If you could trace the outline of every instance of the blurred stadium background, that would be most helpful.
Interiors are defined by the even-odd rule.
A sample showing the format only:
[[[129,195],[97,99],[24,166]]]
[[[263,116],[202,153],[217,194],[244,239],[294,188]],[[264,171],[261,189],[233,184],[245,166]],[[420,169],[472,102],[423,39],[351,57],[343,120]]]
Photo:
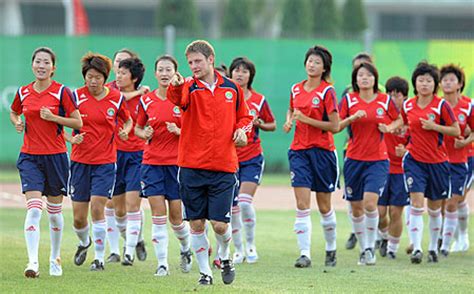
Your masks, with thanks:
[[[234,56],[247,56],[256,64],[257,72],[253,87],[266,96],[277,118],[278,127],[277,132],[262,134],[267,163],[267,172],[287,172],[286,151],[293,137],[280,131],[289,101],[289,90],[292,84],[305,78],[303,63],[305,51],[314,44],[323,44],[333,53],[332,78],[339,96],[350,82],[351,58],[360,51],[367,51],[374,56],[382,85],[389,76],[399,75],[409,80],[414,66],[422,59],[441,65],[451,62],[462,65],[467,75],[466,96],[474,96],[474,2],[470,0],[364,0],[133,0],[0,0],[0,124],[1,140],[0,167],[14,167],[22,141],[9,122],[9,109],[17,88],[34,80],[30,68],[32,51],[38,46],[50,46],[57,54],[56,79],[72,88],[83,85],[79,61],[81,56],[88,51],[100,52],[111,57],[116,50],[126,47],[138,52],[148,69],[143,84],[155,87],[156,82],[152,73],[155,57],[165,53],[174,54],[180,63],[180,71],[186,75],[190,73],[184,58],[184,48],[192,39],[201,38],[209,39],[216,49],[216,63],[229,65]],[[336,136],[338,151],[342,150],[344,134]]]

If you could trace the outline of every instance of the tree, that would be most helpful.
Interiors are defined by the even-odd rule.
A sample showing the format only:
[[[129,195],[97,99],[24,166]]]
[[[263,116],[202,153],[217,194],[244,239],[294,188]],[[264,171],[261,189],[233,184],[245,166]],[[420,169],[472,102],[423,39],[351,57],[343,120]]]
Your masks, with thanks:
[[[182,33],[187,34],[191,33],[195,34],[199,34],[202,28],[199,19],[198,11],[194,2],[194,0],[161,0],[158,7],[157,16],[157,24],[162,31],[166,25],[173,25],[177,30],[178,34]]]
[[[286,0],[283,7],[282,32],[283,37],[306,37],[310,36],[311,32],[311,4],[309,0]]]
[[[340,15],[338,9],[336,5],[335,0],[313,0],[313,12],[312,16],[313,28],[313,35],[319,36],[330,37],[336,37],[340,30]]]
[[[363,5],[362,0],[346,0],[346,1],[343,7],[343,21],[342,28],[345,34],[359,34],[363,32],[367,27],[367,20],[365,12],[365,9]]]
[[[250,35],[252,26],[251,27],[252,11],[251,4],[250,0],[241,0],[237,1],[231,0],[226,3],[223,21],[223,30],[224,34],[232,37],[237,36]]]

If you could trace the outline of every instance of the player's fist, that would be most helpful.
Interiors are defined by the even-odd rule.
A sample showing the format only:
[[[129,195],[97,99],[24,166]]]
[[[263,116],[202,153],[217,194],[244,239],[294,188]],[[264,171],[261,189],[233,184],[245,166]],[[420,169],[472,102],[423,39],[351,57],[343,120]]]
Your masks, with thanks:
[[[427,130],[434,130],[436,126],[436,123],[433,121],[429,119],[426,119],[420,118],[421,126],[422,124],[422,129]]]
[[[17,133],[21,133],[23,132],[25,127],[24,123],[20,117],[18,117],[18,119],[14,125],[15,129],[16,129]]]
[[[165,121],[167,128],[167,129],[169,132],[179,136],[181,132],[180,128],[174,123],[166,122]]]
[[[42,107],[40,110],[40,116],[43,120],[50,121],[54,121],[55,116],[54,115],[49,108],[45,107]]]
[[[350,117],[350,121],[353,122],[367,116],[366,112],[363,110],[358,110],[357,112]]]
[[[290,132],[293,124],[292,120],[289,120],[285,122],[283,126],[283,131],[286,133]]]
[[[122,128],[120,128],[118,134],[121,140],[122,139],[124,141],[128,140],[128,132]]]
[[[144,95],[148,93],[149,91],[150,93],[150,87],[145,85],[141,85],[139,89],[140,95]]]
[[[146,140],[148,140],[152,138],[154,133],[154,129],[150,126],[146,126],[144,129],[144,135]]]
[[[84,138],[84,137],[86,133],[82,133],[78,134],[72,137],[70,141],[71,144],[81,144],[83,142]]]
[[[184,84],[184,77],[178,72],[176,72],[171,79],[170,82],[172,86],[176,87]]]
[[[241,147],[247,145],[247,137],[244,130],[239,128],[234,132],[233,139],[234,142],[237,147]]]

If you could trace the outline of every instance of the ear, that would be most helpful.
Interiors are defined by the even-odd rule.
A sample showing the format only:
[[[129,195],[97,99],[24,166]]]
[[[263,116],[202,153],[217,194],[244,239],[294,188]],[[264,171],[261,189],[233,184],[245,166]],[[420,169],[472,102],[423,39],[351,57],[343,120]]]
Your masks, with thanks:
[[[210,55],[208,58],[208,61],[212,64],[214,64],[215,56],[214,55]]]

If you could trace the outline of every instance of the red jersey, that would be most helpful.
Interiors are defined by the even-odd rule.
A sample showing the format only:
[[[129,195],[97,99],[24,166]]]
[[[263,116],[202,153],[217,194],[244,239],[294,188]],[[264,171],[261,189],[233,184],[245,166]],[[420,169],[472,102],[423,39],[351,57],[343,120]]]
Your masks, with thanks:
[[[290,110],[298,109],[305,115],[313,119],[321,121],[328,121],[328,115],[334,112],[338,112],[336,95],[333,86],[323,80],[317,88],[310,92],[306,92],[304,88],[306,80],[292,86],[290,96]],[[297,150],[308,149],[316,147],[331,151],[335,150],[333,135],[331,132],[324,131],[311,125],[296,121],[296,125],[294,134],[294,138],[290,147],[291,150]]]
[[[455,117],[456,117],[459,124],[462,136],[464,136],[464,132],[467,126],[472,129],[473,128],[472,121],[472,114],[473,116],[472,107],[469,100],[469,102],[464,99],[459,99],[459,100],[455,107],[451,106]],[[456,138],[451,136],[444,136],[447,151],[450,164],[451,163],[467,163],[469,145],[460,149],[454,147],[455,141]]]
[[[135,152],[144,150],[144,141],[135,135],[134,130],[136,123],[138,115],[138,111],[140,102],[140,96],[136,96],[131,99],[127,101],[124,99],[125,106],[129,112],[133,121],[133,126],[128,136],[128,140],[123,140],[118,136],[115,137],[116,142],[117,146],[117,150],[129,152]],[[120,128],[122,128],[125,122],[120,117],[119,119],[117,129],[117,133]]]
[[[252,117],[249,113],[248,107],[244,100],[241,87],[229,79],[220,75],[217,71],[213,71],[216,78],[215,87],[212,92],[202,81],[195,78],[188,78],[183,85],[176,87],[170,85],[167,91],[167,97],[172,102],[180,107],[182,111],[182,128],[179,142],[178,165],[183,167],[233,173],[237,172],[238,160],[233,135],[236,129],[240,128],[249,133],[252,127]]]
[[[462,96],[462,99],[471,104],[471,108],[473,113],[473,115],[472,119],[474,119],[474,100],[466,96]],[[467,149],[468,157],[470,157],[474,156],[474,141],[471,145],[467,146]],[[474,130],[471,126],[471,131],[474,131]]]
[[[54,81],[52,81],[51,85],[39,94],[33,87],[34,82],[26,86],[20,87],[16,94],[10,109],[19,115],[23,114],[25,118],[25,123],[24,142],[20,152],[35,155],[42,155],[55,154],[67,152],[65,141],[63,135],[63,126],[49,121],[43,120],[40,116],[40,110],[43,106],[49,108],[53,114],[67,117],[74,111],[78,109],[72,97],[71,91],[65,86]]]
[[[86,133],[82,143],[72,145],[72,151],[71,160],[85,164],[106,164],[116,162],[117,151],[116,144],[114,137],[118,136],[116,132],[117,122],[119,118],[126,122],[131,117],[124,103],[124,98],[118,90],[106,88],[108,92],[106,96],[99,101],[89,93],[87,87],[83,87],[74,91],[74,95],[82,117],[83,122],[83,126],[80,130],[80,133]]]
[[[386,145],[384,142],[384,134],[379,131],[378,126],[379,123],[389,124],[399,116],[399,111],[390,97],[386,94],[379,92],[376,98],[372,101],[368,103],[359,97],[359,93],[354,92],[347,94],[342,99],[340,105],[340,118],[344,119],[354,114],[359,110],[365,111],[366,116],[351,123],[348,127],[349,138],[346,156],[351,159],[363,161],[375,161],[386,160],[388,157]]]
[[[442,134],[431,130],[423,130],[420,118],[423,118],[432,120],[438,124],[450,126],[456,121],[452,110],[448,103],[444,99],[440,99],[438,96],[434,96],[433,100],[423,109],[417,105],[418,96],[416,96],[404,102],[402,112],[402,116],[405,124],[408,124],[410,135],[410,141],[407,148],[408,150],[415,160],[426,163],[439,163],[447,161],[448,159],[447,153]]]
[[[394,148],[401,144],[405,146],[409,143],[409,133],[407,127],[403,127],[392,134],[389,133],[385,134],[384,139],[387,149],[387,151],[390,163],[389,174],[402,174],[404,173],[402,165],[402,157],[397,156]]]
[[[154,130],[153,136],[145,145],[143,157],[143,164],[156,165],[177,165],[179,136],[172,133],[167,130],[166,122],[174,123],[179,127],[181,127],[181,112],[179,107],[170,102],[168,99],[163,100],[156,96],[155,91],[153,91],[140,98],[139,113],[138,111],[137,125],[143,127],[147,125],[151,126]]]
[[[247,105],[250,110],[249,113],[254,119],[258,118],[262,120],[266,123],[274,122],[275,120],[274,116],[267,101],[264,96],[256,92],[251,90],[251,97],[246,100]],[[239,162],[247,161],[261,154],[262,152],[261,141],[259,135],[260,128],[256,127],[253,127],[250,133],[248,143],[247,145],[243,147],[237,148],[237,153]]]

